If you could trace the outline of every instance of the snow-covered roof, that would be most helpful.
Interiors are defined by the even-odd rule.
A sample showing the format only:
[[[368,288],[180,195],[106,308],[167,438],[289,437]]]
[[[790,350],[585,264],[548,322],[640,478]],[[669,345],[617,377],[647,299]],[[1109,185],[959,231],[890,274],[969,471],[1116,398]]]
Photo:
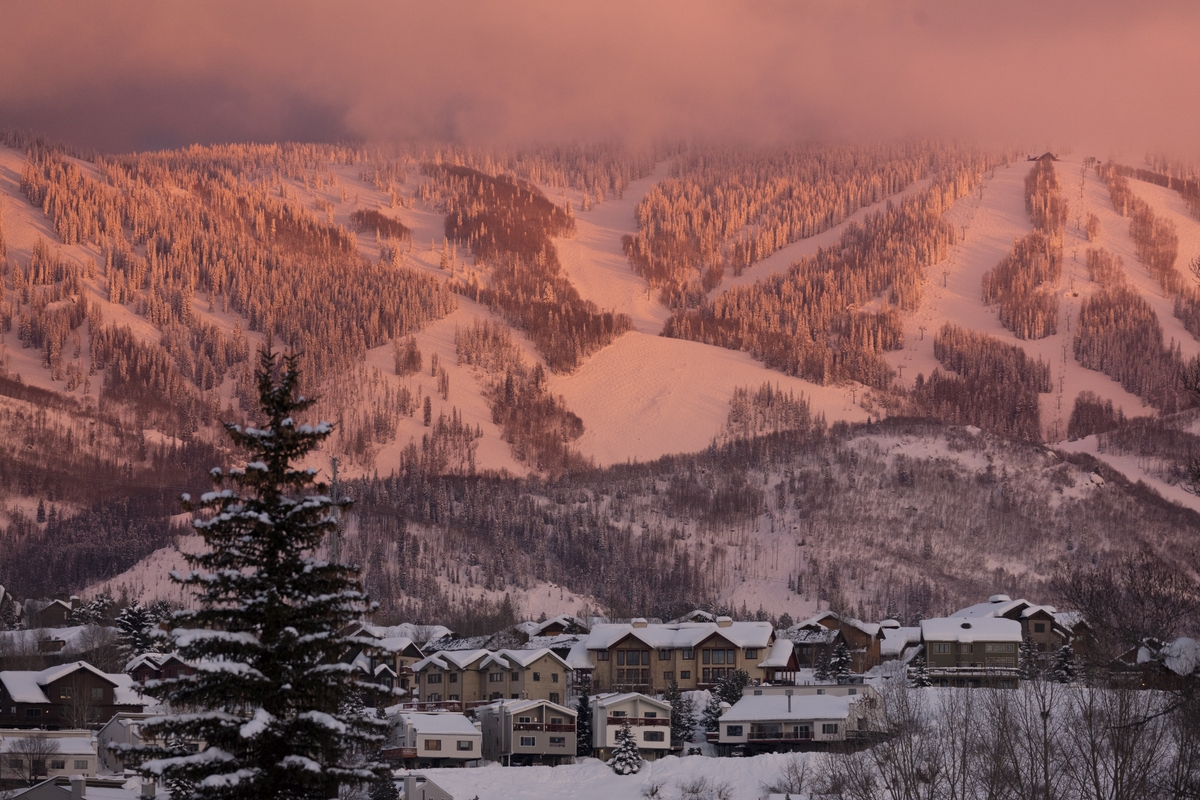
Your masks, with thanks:
[[[440,734],[471,735],[479,735],[479,731],[472,722],[459,712],[435,713],[411,712],[403,712],[398,715],[401,722],[410,726],[419,734],[435,733]]]
[[[1020,642],[1022,638],[1020,623],[1011,619],[987,617],[978,617],[967,619],[959,617],[922,620],[920,624],[922,638],[927,641],[954,642],[969,643],[978,641],[983,642]]]
[[[577,712],[564,706],[552,702],[548,700],[532,699],[533,700],[499,701],[485,707],[490,708],[498,709],[502,708],[514,714],[525,712],[541,706],[545,706],[573,717],[577,716]]]
[[[1074,631],[1074,628],[1083,621],[1083,617],[1082,613],[1075,611],[1068,611],[1062,612],[1056,611],[1054,614],[1055,622],[1068,631]]]
[[[506,649],[495,652],[483,661],[480,667],[486,667],[491,663],[495,663],[504,668],[511,668],[515,665],[526,669],[533,663],[547,655],[569,669],[568,663],[552,651],[546,648],[536,650],[522,650]]]
[[[761,668],[780,668],[788,666],[790,658],[793,652],[794,645],[790,640],[783,638],[779,638],[773,643],[769,652],[766,658],[757,665]]]
[[[846,617],[831,611],[827,611],[795,624],[787,631],[797,631],[819,627],[827,627],[821,624],[821,620],[833,618],[843,625],[853,627],[872,637],[878,636],[881,626],[877,623],[868,623],[854,618]]]
[[[80,670],[88,671],[115,686],[121,685],[119,679],[129,677],[107,674],[84,662],[78,661],[45,669],[40,671],[0,671],[0,681],[14,702],[24,703],[45,704],[52,702],[41,688]]]
[[[418,644],[422,644],[432,640],[452,635],[452,631],[447,627],[440,625],[418,625],[411,623],[402,623],[394,626],[380,626],[365,624],[361,626],[360,633],[366,634],[376,639],[407,638]]]
[[[1182,637],[1163,646],[1159,653],[1165,667],[1176,674],[1183,676],[1188,676],[1200,669],[1200,643],[1188,637]]]
[[[97,640],[95,626],[72,626],[59,628],[43,628],[24,630],[0,631],[0,651],[6,647],[17,648],[30,642],[35,643],[42,639],[62,641],[64,644],[58,655],[69,654],[82,654],[94,647]],[[116,628],[103,627],[106,637],[116,638],[119,633]]]
[[[95,742],[90,732],[81,733],[77,735],[64,735],[44,734],[33,731],[7,731],[0,739],[0,752],[10,752],[15,741],[20,739],[45,737],[58,743],[57,753],[65,755],[96,755]]]
[[[625,623],[608,623],[594,626],[587,639],[587,650],[606,650],[627,636],[632,635],[651,648],[675,648],[694,647],[716,633],[738,647],[767,647],[773,634],[772,625],[768,622],[730,622],[726,624],[693,622],[657,624],[648,624],[643,627]]]
[[[671,704],[637,692],[628,692],[626,693],[614,693],[594,695],[593,700],[598,707],[605,708],[616,705],[635,699],[661,707],[659,708],[671,709]]]
[[[415,673],[431,665],[436,666],[444,670],[465,669],[475,662],[492,655],[491,651],[484,649],[463,651],[438,651],[414,663],[412,668]]]
[[[588,653],[587,643],[587,639],[580,639],[571,648],[566,658],[566,662],[573,670],[593,670],[594,666]]]
[[[860,698],[851,696],[819,695],[791,695],[791,711],[786,695],[765,695],[746,695],[721,716],[721,722],[757,722],[783,720],[845,719],[849,714],[850,705]]]
[[[410,637],[396,636],[382,637],[374,647],[381,651],[396,654],[401,653],[410,647],[417,647],[416,643]]]
[[[147,705],[158,706],[158,701],[147,698],[141,694],[131,676],[124,674],[112,674],[107,676],[116,684],[113,689],[114,704],[146,707]]]
[[[918,627],[897,627],[893,628],[883,627],[884,638],[880,646],[881,656],[899,657],[906,647],[919,643],[922,635],[922,629]]]
[[[809,628],[797,629],[793,628],[782,631],[782,635],[795,644],[829,644],[836,640],[841,632],[835,629],[828,629],[818,625],[817,629]]]
[[[1017,610],[1022,618],[1027,618],[1036,614],[1041,611],[1053,616],[1057,613],[1053,606],[1036,604],[1024,599],[1013,600],[1006,595],[992,595],[987,602],[976,604],[952,613],[951,617],[962,618],[999,617],[1008,615]]]

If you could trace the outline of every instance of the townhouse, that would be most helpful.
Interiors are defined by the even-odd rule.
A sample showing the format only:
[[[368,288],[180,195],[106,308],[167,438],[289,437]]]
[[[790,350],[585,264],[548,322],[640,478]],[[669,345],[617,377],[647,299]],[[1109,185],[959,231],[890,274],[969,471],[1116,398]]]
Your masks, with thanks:
[[[796,624],[787,630],[789,637],[799,635],[806,631],[819,635],[826,631],[837,631],[849,650],[851,657],[851,669],[855,672],[862,673],[882,663],[881,646],[884,639],[881,627],[878,623],[869,623],[832,612],[827,611]],[[830,642],[823,646],[830,647]]]
[[[392,739],[382,749],[381,756],[384,760],[401,764],[409,768],[423,767],[463,766],[482,757],[482,736],[480,730],[463,714],[454,712],[442,713],[400,712],[391,719],[394,725]]]
[[[662,693],[674,682],[684,691],[712,687],[729,672],[744,670],[755,680],[769,679],[775,672],[759,666],[767,657],[775,638],[773,626],[767,622],[735,622],[727,617],[718,617],[714,622],[678,622],[654,625],[639,617],[628,623],[611,623],[594,625],[584,646],[593,665],[591,684],[592,692],[610,691]]]
[[[481,726],[483,754],[485,759],[511,765],[527,765],[538,764],[555,765],[572,762],[576,751],[576,711],[545,700],[519,700],[497,703],[479,708],[477,713]]]
[[[990,618],[1004,618],[1020,623],[1022,638],[1029,636],[1039,653],[1054,653],[1075,638],[1077,628],[1080,635],[1087,630],[1078,614],[1065,613],[1061,614],[1052,606],[1035,604],[1023,599],[1013,600],[1007,595],[997,594],[990,597],[987,602],[974,605],[952,613],[949,617],[969,619]]]
[[[643,759],[652,760],[668,753],[671,746],[670,726],[671,704],[642,694],[631,693],[609,693],[592,696],[591,703],[594,753],[602,760],[610,758],[617,743],[616,738],[618,732],[625,724],[629,725]]]
[[[571,669],[566,661],[548,648],[535,650],[499,650],[439,651],[413,664],[414,693],[421,704],[438,704],[465,709],[502,699],[523,700],[543,700],[560,704],[570,702]]]
[[[1000,617],[953,617],[922,620],[920,624],[922,641],[929,674],[935,684],[946,686],[1016,685],[1019,649],[1022,638],[1022,628],[1018,621]]]

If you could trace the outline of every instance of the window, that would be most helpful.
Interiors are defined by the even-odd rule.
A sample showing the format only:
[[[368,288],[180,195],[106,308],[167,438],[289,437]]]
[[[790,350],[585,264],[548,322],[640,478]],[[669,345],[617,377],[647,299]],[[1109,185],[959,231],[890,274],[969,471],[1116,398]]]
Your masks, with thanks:
[[[617,653],[617,664],[624,667],[626,655],[626,651],[620,649]]]
[[[559,683],[560,674],[556,672],[551,674],[551,682],[555,683]]]
[[[510,695],[510,699],[516,700],[520,699],[520,694],[518,693],[513,693]]]
[[[549,739],[549,746],[553,748],[565,748],[565,737],[559,736],[551,736]]]
[[[712,664],[725,664],[725,650],[712,650]]]
[[[758,658],[758,648],[746,648],[746,659],[753,659]]]
[[[704,668],[702,671],[702,683],[711,683],[711,675],[712,671],[711,668]]]
[[[522,747],[533,747],[536,745],[536,741],[535,737],[531,736],[521,736],[519,745]]]
[[[448,683],[457,683],[459,677],[457,673],[450,673],[448,676]]]
[[[761,696],[762,694],[762,690],[760,689],[756,689],[754,690],[753,691],[753,696]]]
[[[858,690],[854,687],[850,687],[848,690],[848,695],[852,695],[850,696],[856,695],[857,691]]]
[[[670,660],[672,657],[673,651],[668,648],[666,649],[658,649],[658,660]]]
[[[563,717],[550,717],[550,724],[559,725],[563,724]]]
[[[933,643],[933,652],[936,654],[948,654],[950,651],[950,647],[948,643]]]
[[[439,693],[431,693],[426,697],[427,701],[432,702],[442,702],[442,695]]]
[[[627,716],[627,711],[612,711],[611,716],[618,718],[622,718]]]
[[[424,742],[424,749],[428,751],[440,751],[442,748],[442,744],[441,740],[426,739]]]
[[[69,700],[72,696],[70,687],[64,686],[59,688],[59,699]]]
[[[601,650],[596,652],[597,661],[609,661],[609,652],[605,650]]]
[[[488,679],[491,683],[503,682],[504,678],[504,674],[499,672],[490,672]]]
[[[464,752],[473,751],[473,742],[470,740],[458,740],[457,743],[456,750]]]
[[[452,701],[458,701],[461,699],[460,695],[456,694],[452,694],[448,696],[448,699]]]
[[[741,737],[743,734],[743,726],[739,725],[726,725],[726,735],[732,737]]]
[[[497,700],[502,698],[502,694],[499,692],[492,692],[489,697],[490,700]]]
[[[732,649],[728,649],[726,652],[726,664],[730,665],[734,665],[736,660],[735,657],[736,651]]]
[[[556,692],[550,692],[549,695],[549,701],[556,704],[560,704],[560,694]]]
[[[36,708],[27,708],[25,711],[25,717],[39,717],[41,713],[41,710]]]
[[[443,679],[443,675],[439,673],[435,674],[429,674],[426,678],[426,682],[429,684],[441,684]]]
[[[518,681],[519,679],[519,674],[520,673],[515,672],[511,673],[511,680],[514,681]]]
[[[959,654],[972,654],[972,643],[959,643]]]
[[[74,762],[74,769],[79,770],[86,770],[89,768],[89,764],[88,760],[84,759],[75,759]]]
[[[540,682],[540,673],[538,672],[533,672],[532,680],[536,682]],[[514,675],[514,680],[515,678],[515,673]]]
[[[643,717],[649,719],[653,719],[657,718],[657,712],[651,711],[643,712]]]
[[[680,672],[680,679],[687,680],[691,678],[691,670],[684,670]]]
[[[660,731],[644,731],[643,740],[647,742],[661,742],[665,741],[664,732]]]
[[[694,648],[688,647],[683,649],[682,654],[682,658],[686,660],[694,660],[695,656]]]
[[[817,694],[820,695],[824,695],[826,690],[822,688],[818,688],[817,690]]]
[[[838,733],[838,723],[822,723],[822,733],[826,735],[834,735]]]
[[[91,701],[104,701],[104,687],[91,687]]]
[[[52,770],[66,770],[66,763],[65,759],[55,759],[49,761],[49,768]]]
[[[532,722],[532,718],[529,716],[519,716],[516,721],[520,724],[528,724]]]
[[[710,664],[712,651],[707,649],[702,651],[702,664]]]
[[[986,644],[986,652],[991,653],[1014,653],[1014,645],[1010,643],[1008,644]]]
[[[668,684],[674,680],[674,671],[663,671],[663,680]]]
[[[1045,633],[1045,623],[1038,622],[1034,624],[1034,633]]]

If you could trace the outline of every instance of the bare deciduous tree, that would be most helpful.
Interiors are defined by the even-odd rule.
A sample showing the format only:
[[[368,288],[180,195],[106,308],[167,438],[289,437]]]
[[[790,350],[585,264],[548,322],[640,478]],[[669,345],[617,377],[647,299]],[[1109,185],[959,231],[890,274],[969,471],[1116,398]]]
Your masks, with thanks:
[[[9,778],[22,781],[31,786],[47,774],[48,759],[61,751],[58,739],[52,737],[31,735],[26,737],[11,739],[0,756],[3,760],[2,774]]]

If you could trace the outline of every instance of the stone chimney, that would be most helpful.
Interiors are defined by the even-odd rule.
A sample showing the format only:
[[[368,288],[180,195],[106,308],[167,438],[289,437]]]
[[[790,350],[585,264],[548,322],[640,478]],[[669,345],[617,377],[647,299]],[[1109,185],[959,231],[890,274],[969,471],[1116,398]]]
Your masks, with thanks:
[[[70,777],[71,793],[72,800],[83,800],[86,796],[86,778],[82,775],[73,775]]]

